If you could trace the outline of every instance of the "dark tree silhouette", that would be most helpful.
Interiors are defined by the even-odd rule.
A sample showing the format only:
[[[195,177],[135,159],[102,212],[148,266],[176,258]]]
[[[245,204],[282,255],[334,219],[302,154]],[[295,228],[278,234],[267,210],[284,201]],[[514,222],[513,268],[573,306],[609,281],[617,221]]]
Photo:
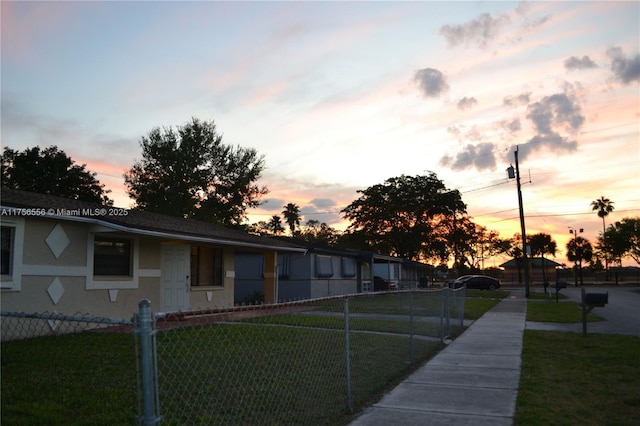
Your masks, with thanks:
[[[590,262],[593,256],[593,250],[590,242],[586,239],[575,235],[567,244],[567,259],[570,261],[575,262],[576,269],[576,285],[577,283],[578,273],[580,277],[580,284],[583,285],[582,267],[583,261]]]
[[[246,217],[246,209],[260,205],[260,197],[268,192],[266,187],[261,187],[255,184],[264,167],[264,158],[254,150],[224,145],[213,121],[203,121],[193,118],[190,122],[177,128],[155,128],[141,139],[142,160],[136,161],[132,168],[124,174],[126,188],[129,196],[136,201],[136,208],[181,217],[193,217],[201,220],[234,226],[238,226]]]
[[[1,169],[2,185],[9,188],[58,196],[66,198],[109,205],[114,204],[107,195],[111,191],[106,189],[96,178],[96,173],[88,171],[85,165],[78,165],[63,151],[56,146],[52,146],[41,150],[38,146],[19,152],[5,147],[2,154]]]
[[[284,206],[282,213],[285,219],[285,221],[288,225],[292,236],[296,234],[296,226],[300,226],[300,208],[297,204],[293,203],[289,203]]]

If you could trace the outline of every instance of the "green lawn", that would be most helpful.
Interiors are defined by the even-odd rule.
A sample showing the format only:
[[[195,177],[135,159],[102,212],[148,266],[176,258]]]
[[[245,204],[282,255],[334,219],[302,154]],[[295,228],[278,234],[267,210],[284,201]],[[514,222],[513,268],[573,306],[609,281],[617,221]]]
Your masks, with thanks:
[[[578,304],[574,302],[566,301],[556,303],[555,300],[551,301],[538,301],[534,300],[527,303],[527,320],[537,322],[575,323],[582,323],[582,311]],[[603,321],[605,319],[592,312],[587,315],[587,322]]]
[[[166,424],[263,424],[267,425],[288,424],[345,424],[351,417],[347,410],[344,345],[344,332],[336,330],[275,326],[268,324],[236,324],[208,325],[158,333],[158,340],[161,376],[165,378],[161,385],[161,403]],[[376,401],[384,391],[395,385],[418,366],[441,350],[443,345],[438,342],[414,341],[411,363],[407,337],[367,333],[352,332],[350,366],[354,412]]]
[[[86,333],[82,334],[45,337],[2,343],[1,396],[1,425],[105,425],[132,424],[137,411],[136,368],[133,336],[129,334]]]
[[[514,425],[584,425],[588,426],[613,425],[640,425],[640,338],[632,336],[595,334],[584,336],[580,333],[538,331],[526,330],[524,336],[521,377]],[[534,300],[527,303],[527,321],[570,323],[582,321],[582,313],[577,303]],[[600,317],[590,312],[587,321],[601,321]]]
[[[553,332],[525,330],[521,378],[514,425],[571,425],[599,426],[603,425],[620,426],[640,424],[640,338],[631,336],[592,334],[585,337],[578,333]]]
[[[495,306],[504,298],[508,296],[510,292],[501,290],[496,291],[466,290],[466,294],[464,318],[468,320],[475,320],[479,318],[488,310]]]

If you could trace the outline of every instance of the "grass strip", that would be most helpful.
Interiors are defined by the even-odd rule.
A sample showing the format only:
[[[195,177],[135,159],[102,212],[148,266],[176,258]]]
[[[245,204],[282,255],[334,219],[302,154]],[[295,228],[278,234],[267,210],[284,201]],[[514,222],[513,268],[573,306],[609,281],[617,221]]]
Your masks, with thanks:
[[[571,323],[582,323],[582,311],[578,304],[574,302],[567,302],[557,303],[554,301],[543,302],[545,301],[532,301],[527,303],[527,321],[540,322]],[[587,315],[587,322],[595,322],[602,321],[605,319],[592,312]]]
[[[592,334],[585,337],[577,333],[539,331],[527,330],[524,336],[521,376],[514,425],[573,425],[592,426],[613,425],[620,426],[640,424],[640,339],[636,336]]]

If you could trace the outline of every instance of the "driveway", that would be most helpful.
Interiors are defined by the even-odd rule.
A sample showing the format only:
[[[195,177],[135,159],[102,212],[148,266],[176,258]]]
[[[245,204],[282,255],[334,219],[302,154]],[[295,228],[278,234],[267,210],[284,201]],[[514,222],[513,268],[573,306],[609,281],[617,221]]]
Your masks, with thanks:
[[[623,334],[640,336],[640,287],[597,286],[585,286],[585,292],[590,293],[608,293],[608,304],[602,308],[595,308],[592,312],[607,320],[600,322],[591,322],[587,324],[587,333]],[[567,324],[526,322],[526,329],[568,331],[582,332],[582,323]],[[581,288],[569,287],[560,291],[572,301],[581,303]]]

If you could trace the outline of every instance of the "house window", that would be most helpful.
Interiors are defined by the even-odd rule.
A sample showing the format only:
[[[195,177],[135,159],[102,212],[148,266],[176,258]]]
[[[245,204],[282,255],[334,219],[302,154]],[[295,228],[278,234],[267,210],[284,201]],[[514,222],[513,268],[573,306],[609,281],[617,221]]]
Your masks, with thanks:
[[[191,286],[197,287],[212,286],[224,286],[223,268],[223,252],[222,248],[203,246],[192,246],[191,251]]]
[[[282,255],[284,256],[279,256],[278,263],[278,278],[281,279],[288,279],[289,277],[290,263],[290,256],[288,255]]]
[[[1,250],[0,263],[1,263],[0,270],[1,275],[5,275],[10,276],[12,273],[13,256],[14,244],[13,237],[14,239],[14,227],[2,226],[0,232],[1,232],[0,239]]]
[[[351,258],[343,257],[341,258],[342,276],[345,277],[355,277],[356,275],[356,264],[355,259]]]
[[[332,259],[330,256],[326,256],[316,255],[315,259],[316,275],[318,277],[333,277],[333,270]]]
[[[95,237],[94,242],[94,275],[99,276],[131,276],[132,264],[132,244],[131,240],[125,239],[111,239]]]

